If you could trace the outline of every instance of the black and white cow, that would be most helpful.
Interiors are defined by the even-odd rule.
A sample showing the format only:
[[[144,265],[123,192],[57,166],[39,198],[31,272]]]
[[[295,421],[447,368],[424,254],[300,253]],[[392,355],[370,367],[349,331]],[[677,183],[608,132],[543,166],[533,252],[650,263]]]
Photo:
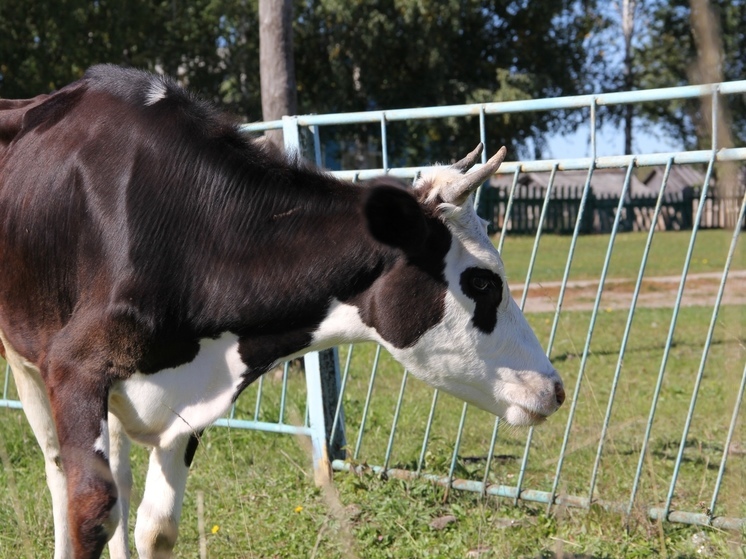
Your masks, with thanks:
[[[375,340],[419,378],[520,426],[538,424],[559,408],[565,398],[561,381],[509,293],[501,260],[473,207],[470,193],[497,169],[505,154],[502,149],[485,165],[470,171],[482,146],[453,167],[437,167],[408,190],[389,177],[353,185],[275,153],[243,137],[232,122],[167,79],[134,70],[97,65],[80,80],[54,93],[23,101],[0,100],[0,341],[14,374],[25,410],[43,451],[54,506],[56,557],[95,558],[119,525],[113,556],[128,556],[123,524],[131,481],[127,463],[128,437],[152,448],[144,496],[138,511],[135,538],[140,558],[170,557],[175,541],[187,471],[196,447],[196,435],[222,415],[243,389],[280,360],[341,343]]]

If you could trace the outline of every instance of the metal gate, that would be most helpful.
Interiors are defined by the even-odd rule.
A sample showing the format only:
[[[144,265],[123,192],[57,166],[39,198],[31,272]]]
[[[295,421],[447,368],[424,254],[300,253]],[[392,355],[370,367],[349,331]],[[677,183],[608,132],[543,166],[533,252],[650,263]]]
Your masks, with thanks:
[[[263,377],[217,425],[309,436],[313,441],[316,474],[323,475],[330,463],[334,470],[371,471],[388,477],[424,478],[446,487],[557,507],[600,507],[628,514],[678,522],[736,529],[746,526],[746,446],[739,413],[746,380],[746,300],[729,300],[732,291],[746,293],[744,248],[739,243],[746,205],[745,194],[728,212],[729,233],[720,253],[708,255],[722,265],[706,278],[715,285],[707,303],[688,306],[689,288],[704,277],[689,273],[698,251],[697,243],[717,163],[746,161],[746,147],[719,147],[714,139],[710,150],[596,157],[596,111],[599,106],[710,97],[713,114],[712,138],[718,138],[716,113],[721,96],[746,94],[746,81],[710,85],[535,100],[414,109],[292,117],[243,127],[251,134],[281,128],[287,149],[301,151],[301,135],[311,138],[313,158],[322,163],[323,127],[380,124],[380,168],[337,171],[339,177],[358,181],[385,173],[411,180],[420,168],[390,168],[386,132],[390,122],[419,119],[479,117],[474,142],[481,141],[493,152],[484,122],[492,115],[534,111],[589,110],[590,157],[503,163],[498,173],[508,176],[509,196],[503,208],[498,248],[505,256],[511,242],[510,225],[515,195],[523,175],[546,172],[549,178],[535,215],[537,225],[524,278],[510,287],[521,292],[520,307],[529,312],[535,286],[550,290],[551,309],[527,314],[572,393],[564,408],[536,431],[507,429],[498,420],[412,380],[379,346],[351,346],[305,356],[305,418],[287,418],[289,364],[282,369],[278,417],[262,417]],[[647,274],[660,254],[657,227],[672,173],[681,165],[701,164],[704,170],[692,214],[685,247],[665,311],[654,311],[643,300],[658,279]],[[604,307],[621,282],[610,274],[619,253],[621,223],[637,169],[661,167],[663,176],[649,206],[642,247],[622,310]],[[573,265],[581,258],[578,249],[595,172],[619,168],[623,176],[616,209],[612,207],[604,246],[596,260],[598,275],[584,283],[572,280]],[[537,280],[541,266],[543,228],[554,191],[564,171],[585,171],[585,179],[574,213],[564,266],[556,282]],[[586,306],[580,312],[568,306],[568,292],[584,289]],[[0,406],[21,407],[12,397],[7,371]],[[603,334],[606,346],[597,349],[593,341]],[[642,321],[655,328],[635,333]],[[702,418],[702,402],[711,404]],[[691,334],[689,324],[703,326]]]

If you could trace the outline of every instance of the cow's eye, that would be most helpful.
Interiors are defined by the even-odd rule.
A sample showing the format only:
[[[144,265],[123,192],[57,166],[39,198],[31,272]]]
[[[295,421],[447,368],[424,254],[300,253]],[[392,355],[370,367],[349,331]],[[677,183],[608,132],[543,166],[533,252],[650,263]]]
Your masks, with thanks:
[[[493,287],[494,287],[494,282],[487,278],[476,276],[471,279],[472,287],[478,291],[486,291]]]

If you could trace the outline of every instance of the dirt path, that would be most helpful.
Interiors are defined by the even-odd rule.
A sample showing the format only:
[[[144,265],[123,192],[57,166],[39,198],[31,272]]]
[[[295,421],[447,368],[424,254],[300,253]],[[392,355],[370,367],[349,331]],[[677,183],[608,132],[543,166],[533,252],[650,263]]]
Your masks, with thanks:
[[[673,307],[679,287],[680,276],[663,276],[643,279],[637,304],[638,307]],[[681,303],[682,306],[712,306],[715,302],[721,279],[721,273],[701,273],[688,275]],[[560,281],[530,283],[524,312],[553,312],[556,308],[561,285]],[[568,281],[562,308],[568,310],[592,310],[598,289],[598,280]],[[630,307],[636,279],[607,279],[601,300],[600,309],[621,309]],[[746,304],[746,270],[730,271],[726,284],[722,304]],[[523,284],[511,286],[511,293],[519,304],[523,293]]]

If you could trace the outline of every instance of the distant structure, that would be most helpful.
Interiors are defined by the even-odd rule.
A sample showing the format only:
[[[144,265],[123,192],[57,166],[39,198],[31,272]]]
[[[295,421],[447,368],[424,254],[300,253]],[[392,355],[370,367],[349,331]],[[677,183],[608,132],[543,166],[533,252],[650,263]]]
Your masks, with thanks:
[[[531,172],[518,175],[510,214],[505,224],[507,207],[515,175],[509,174],[494,176],[482,191],[479,202],[479,214],[489,221],[491,230],[498,233],[506,225],[508,231],[527,234],[536,232],[550,177],[550,172]],[[660,230],[691,229],[700,201],[701,189],[705,180],[705,171],[691,166],[673,165],[664,192],[661,212],[654,227]],[[614,169],[598,169],[593,172],[581,226],[582,233],[608,232],[612,225],[624,184],[626,168]],[[665,166],[640,168],[633,174],[622,209],[620,228],[624,231],[649,230],[665,170]],[[557,171],[542,230],[559,233],[573,233],[588,174],[586,170],[573,171]],[[704,228],[726,228],[726,208],[729,204],[738,206],[744,191],[744,179],[734,201],[715,197],[715,181],[711,178],[700,225]]]

